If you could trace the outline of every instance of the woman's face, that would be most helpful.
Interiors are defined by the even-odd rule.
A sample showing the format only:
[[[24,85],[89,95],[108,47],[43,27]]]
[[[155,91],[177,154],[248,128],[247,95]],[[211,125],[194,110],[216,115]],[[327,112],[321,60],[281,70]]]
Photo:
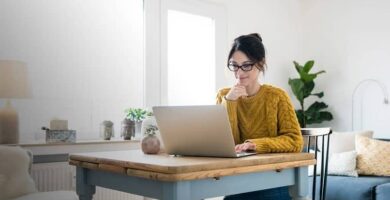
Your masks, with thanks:
[[[255,62],[251,60],[241,51],[235,51],[229,61],[229,63],[234,65],[237,66],[243,66],[244,68],[250,66],[250,64],[253,64],[252,69],[253,70],[247,71],[243,71],[241,67],[236,71],[234,72],[235,78],[236,78],[238,83],[243,86],[249,86],[257,84],[260,71],[256,66]]]

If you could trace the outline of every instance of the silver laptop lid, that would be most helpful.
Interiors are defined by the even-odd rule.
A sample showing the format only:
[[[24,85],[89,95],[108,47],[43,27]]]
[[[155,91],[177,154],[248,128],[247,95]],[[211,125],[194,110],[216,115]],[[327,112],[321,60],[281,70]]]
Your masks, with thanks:
[[[166,152],[169,154],[178,155],[201,156],[226,157],[237,157],[234,147],[235,146],[226,109],[221,105],[206,105],[204,106],[159,106],[153,107],[153,112],[156,118],[157,124],[159,128]]]

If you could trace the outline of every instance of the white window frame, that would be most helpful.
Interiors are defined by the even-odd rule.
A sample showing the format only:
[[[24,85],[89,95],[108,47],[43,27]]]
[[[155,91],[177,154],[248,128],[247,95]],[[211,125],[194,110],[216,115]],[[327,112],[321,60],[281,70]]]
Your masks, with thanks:
[[[201,0],[144,0],[145,26],[145,80],[145,88],[144,105],[148,107],[159,105],[166,105],[168,100],[167,87],[168,86],[167,75],[167,13],[169,9],[210,17],[215,20],[215,49],[216,53],[215,64],[216,68],[215,87],[217,89],[223,87],[225,82],[225,68],[228,50],[226,12],[226,8],[221,5]]]

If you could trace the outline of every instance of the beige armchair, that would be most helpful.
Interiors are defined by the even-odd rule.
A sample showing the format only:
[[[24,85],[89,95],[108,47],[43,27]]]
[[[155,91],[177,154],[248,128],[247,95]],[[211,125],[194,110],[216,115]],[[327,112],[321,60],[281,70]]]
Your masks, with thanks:
[[[78,198],[74,191],[64,191],[42,192],[38,192],[36,189],[35,184],[29,173],[30,167],[31,169],[32,157],[31,152],[25,150],[19,147],[0,145],[0,200],[54,200],[52,199],[61,200],[77,200]]]

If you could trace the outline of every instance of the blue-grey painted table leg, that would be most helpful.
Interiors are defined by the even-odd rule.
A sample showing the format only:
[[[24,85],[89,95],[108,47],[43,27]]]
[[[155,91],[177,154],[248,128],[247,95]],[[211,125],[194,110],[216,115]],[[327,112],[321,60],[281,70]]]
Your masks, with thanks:
[[[293,200],[307,200],[311,199],[308,195],[308,171],[308,167],[300,167],[294,169],[295,171],[295,185],[290,186],[289,190],[290,192],[290,194]]]
[[[88,173],[88,169],[77,167],[76,170],[76,191],[79,196],[79,200],[92,200],[93,195],[94,195],[96,190],[96,186],[94,185],[89,185],[87,181],[88,176],[87,171]]]

